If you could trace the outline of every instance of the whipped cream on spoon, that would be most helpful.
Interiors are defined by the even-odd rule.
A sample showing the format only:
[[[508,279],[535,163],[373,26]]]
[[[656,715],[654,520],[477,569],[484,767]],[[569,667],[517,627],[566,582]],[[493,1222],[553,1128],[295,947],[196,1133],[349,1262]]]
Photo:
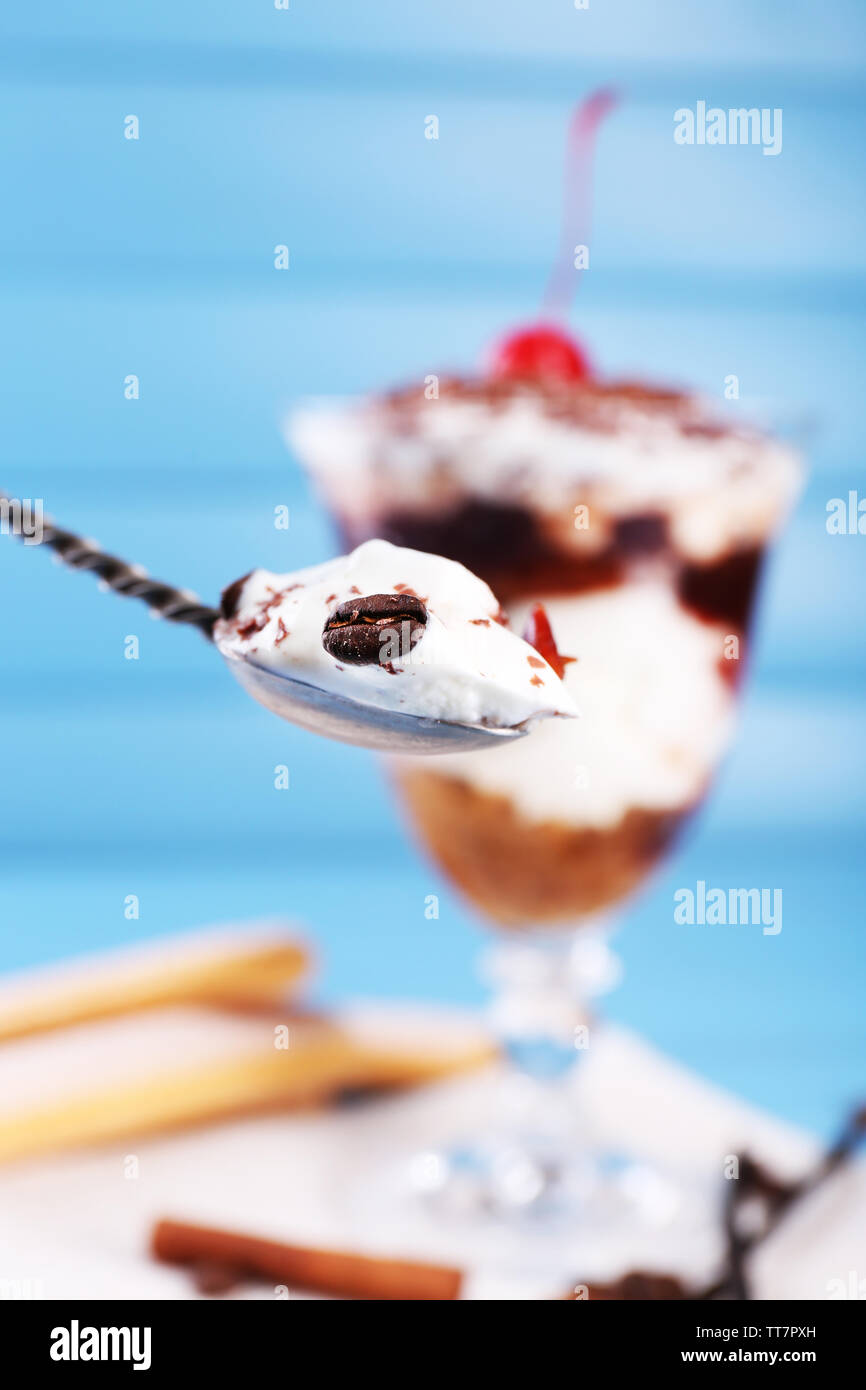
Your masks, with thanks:
[[[411,740],[415,751],[445,751],[448,741],[466,749],[522,736],[535,719],[578,713],[560,678],[540,653],[508,629],[490,588],[459,563],[373,539],[347,555],[288,575],[256,570],[229,587],[223,595],[223,616],[214,628],[214,641],[237,678],[257,700],[288,718],[339,738],[348,737],[342,721],[355,721],[363,709],[364,735],[349,740],[394,750],[394,733]]]

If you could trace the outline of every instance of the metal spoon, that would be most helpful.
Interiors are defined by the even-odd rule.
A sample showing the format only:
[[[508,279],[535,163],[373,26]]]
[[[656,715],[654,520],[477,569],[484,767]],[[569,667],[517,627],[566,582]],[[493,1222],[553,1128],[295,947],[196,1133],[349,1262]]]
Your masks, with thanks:
[[[47,546],[71,569],[94,572],[114,593],[142,600],[156,616],[195,627],[216,646],[234,677],[252,697],[281,718],[326,737],[364,747],[409,754],[441,753],[498,747],[529,732],[528,722],[504,728],[439,720],[393,712],[334,694],[308,683],[264,669],[221,648],[213,632],[220,615],[219,609],[204,605],[195,594],[152,579],[144,570],[103,551],[95,542],[58,527],[49,517],[42,517],[41,539],[30,538],[32,543]],[[0,493],[0,498],[9,506],[11,501]]]

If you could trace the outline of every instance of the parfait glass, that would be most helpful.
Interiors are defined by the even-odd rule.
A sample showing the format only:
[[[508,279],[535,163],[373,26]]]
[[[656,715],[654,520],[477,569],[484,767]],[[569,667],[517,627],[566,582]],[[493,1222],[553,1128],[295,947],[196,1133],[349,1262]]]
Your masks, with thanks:
[[[551,721],[506,749],[389,762],[394,782],[422,846],[492,931],[480,965],[491,994],[488,1014],[507,1061],[497,1115],[458,1141],[420,1154],[411,1169],[416,1190],[441,1220],[454,1213],[540,1229],[551,1215],[559,1232],[595,1215],[610,1225],[615,1208],[636,1220],[635,1196],[658,1215],[669,1199],[661,1187],[593,1147],[592,1120],[578,1103],[581,1064],[600,1031],[597,1000],[620,979],[609,937],[619,915],[667,853],[704,798],[730,739],[762,564],[799,488],[800,468],[795,452],[764,434],[720,422],[695,397],[632,384],[451,381],[428,403],[418,388],[361,403],[310,405],[289,426],[290,439],[350,546],[374,536],[462,561],[490,584],[517,632],[538,601],[545,609],[560,653],[573,658],[564,675],[583,716],[577,721]]]

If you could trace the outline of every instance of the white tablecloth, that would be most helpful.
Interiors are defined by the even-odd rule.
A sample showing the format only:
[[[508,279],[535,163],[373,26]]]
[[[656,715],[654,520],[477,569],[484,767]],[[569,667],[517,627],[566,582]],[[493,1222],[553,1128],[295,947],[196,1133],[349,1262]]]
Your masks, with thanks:
[[[7,1167],[0,1171],[0,1297],[182,1299],[196,1296],[184,1272],[154,1263],[147,1254],[148,1234],[155,1219],[167,1216],[300,1242],[441,1259],[471,1271],[465,1296],[483,1298],[544,1297],[548,1290],[535,1267],[521,1259],[520,1239],[472,1225],[429,1222],[399,1190],[411,1154],[484,1125],[497,1104],[497,1067],[483,1072],[392,1097],[316,1113],[259,1117]],[[701,1195],[720,1190],[723,1157],[746,1148],[780,1174],[797,1174],[813,1161],[817,1150],[811,1138],[717,1090],[621,1030],[609,1028],[579,1071],[580,1111],[590,1117],[595,1141],[640,1157]],[[838,1177],[792,1216],[753,1261],[756,1296],[796,1299],[852,1296],[866,1274],[866,1176],[857,1168]],[[569,1259],[569,1278],[578,1282],[646,1266],[697,1274],[712,1267],[717,1245],[705,1224],[626,1230],[613,1239],[598,1220],[575,1226]],[[272,1291],[250,1289],[235,1296],[273,1297]]]

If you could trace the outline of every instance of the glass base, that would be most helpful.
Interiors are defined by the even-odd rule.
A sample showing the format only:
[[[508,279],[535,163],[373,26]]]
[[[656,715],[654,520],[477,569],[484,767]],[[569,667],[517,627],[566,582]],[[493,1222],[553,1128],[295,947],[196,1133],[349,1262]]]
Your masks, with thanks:
[[[611,1152],[587,1152],[563,1162],[561,1151],[555,1146],[547,1148],[530,1135],[526,1144],[514,1139],[503,1145],[475,1143],[414,1154],[408,1165],[406,1186],[436,1219],[460,1220],[466,1217],[516,1223],[529,1233],[540,1224],[562,1220],[604,1226],[619,1218],[653,1228],[665,1227],[674,1219],[681,1203],[675,1185],[647,1165]]]
[[[564,1161],[561,1149],[539,1145],[534,1134],[522,1145],[511,1135],[493,1133],[483,1140],[460,1141],[404,1155],[359,1182],[351,1197],[355,1228],[360,1241],[460,1268],[470,1276],[462,1296],[471,1299],[537,1299],[591,1297],[592,1285],[611,1283],[634,1271],[667,1273],[697,1287],[710,1282],[722,1254],[717,1193],[687,1175],[665,1170],[629,1155],[596,1149],[590,1141]]]
[[[499,1072],[442,1087],[423,1122],[428,1140],[359,1186],[353,1202],[361,1239],[398,1240],[400,1249],[482,1273],[500,1292],[472,1293],[468,1297],[525,1298],[575,1297],[575,1280],[609,1283],[632,1271],[660,1271],[700,1283],[719,1252],[718,1201],[683,1175],[662,1171],[632,1155],[613,1152],[594,1135],[592,1115],[583,1098],[582,1076],[595,1049],[604,1047],[604,1026],[597,1021],[593,1001],[620,980],[619,963],[610,950],[605,927],[583,925],[566,933],[532,929],[504,936],[486,951],[483,970],[494,991],[488,1015],[506,1062]]]

